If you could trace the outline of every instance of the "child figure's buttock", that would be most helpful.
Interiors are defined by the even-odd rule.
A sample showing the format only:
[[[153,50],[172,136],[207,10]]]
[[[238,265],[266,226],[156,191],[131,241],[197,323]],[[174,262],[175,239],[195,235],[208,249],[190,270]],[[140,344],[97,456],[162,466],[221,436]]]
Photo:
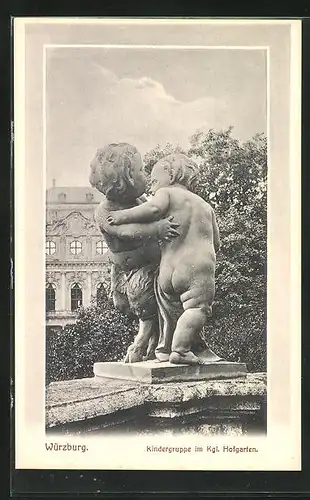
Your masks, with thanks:
[[[187,254],[187,259],[183,254],[183,258],[179,260],[177,255],[174,254],[172,259],[163,257],[160,267],[159,274],[159,285],[166,294],[178,295],[185,309],[193,307],[207,306],[211,307],[214,299],[215,289],[215,264],[213,255],[208,256],[208,252],[204,248],[205,252],[194,255],[193,248]]]

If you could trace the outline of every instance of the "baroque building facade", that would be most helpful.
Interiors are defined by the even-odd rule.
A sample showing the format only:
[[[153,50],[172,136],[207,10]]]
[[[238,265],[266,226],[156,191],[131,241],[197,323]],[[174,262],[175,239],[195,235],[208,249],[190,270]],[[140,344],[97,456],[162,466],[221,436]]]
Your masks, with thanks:
[[[109,293],[110,267],[107,256],[107,248],[102,236],[94,221],[94,214],[96,207],[102,199],[102,195],[97,191],[91,188],[75,187],[57,187],[53,185],[46,193],[46,245],[45,249],[46,259],[46,327],[60,327],[75,322],[78,308],[82,306],[89,306],[92,301],[97,301]]]

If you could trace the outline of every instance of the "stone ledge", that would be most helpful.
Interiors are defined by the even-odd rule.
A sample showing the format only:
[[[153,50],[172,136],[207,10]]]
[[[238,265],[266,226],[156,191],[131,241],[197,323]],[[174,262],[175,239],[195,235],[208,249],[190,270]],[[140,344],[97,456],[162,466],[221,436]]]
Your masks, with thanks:
[[[133,383],[122,380],[106,379],[99,377],[49,383],[46,392],[46,428],[60,427],[79,422],[85,422],[102,417],[109,421],[109,425],[126,419],[132,409],[135,411],[142,410],[141,414],[151,417],[159,416],[172,418],[190,414],[196,414],[207,411],[214,416],[217,412],[221,415],[229,414],[233,415],[246,412],[250,414],[260,411],[262,407],[262,402],[266,396],[266,373],[250,373],[239,379],[185,382],[150,385]]]
[[[46,423],[48,427],[80,421],[93,418],[112,414],[138,406],[143,405],[145,398],[144,390],[136,385],[120,384],[110,380],[105,383],[99,382],[93,378],[50,383],[47,388],[46,393]]]
[[[265,373],[250,373],[245,377],[235,379],[200,381],[182,383],[149,385],[147,388],[146,399],[147,402],[183,402],[192,400],[209,398],[212,396],[264,396],[266,393],[267,378]]]

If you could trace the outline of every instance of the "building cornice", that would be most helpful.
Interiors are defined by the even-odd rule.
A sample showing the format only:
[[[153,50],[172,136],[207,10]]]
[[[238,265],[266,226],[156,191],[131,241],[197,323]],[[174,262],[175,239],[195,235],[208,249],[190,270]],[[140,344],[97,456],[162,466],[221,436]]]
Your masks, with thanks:
[[[68,262],[69,261],[63,262],[50,262],[46,261],[46,268],[56,268],[65,269],[74,268],[78,269],[83,268],[94,268],[92,267],[102,268],[106,267],[110,265],[110,262],[108,261],[103,262],[93,261],[76,262],[72,261]]]

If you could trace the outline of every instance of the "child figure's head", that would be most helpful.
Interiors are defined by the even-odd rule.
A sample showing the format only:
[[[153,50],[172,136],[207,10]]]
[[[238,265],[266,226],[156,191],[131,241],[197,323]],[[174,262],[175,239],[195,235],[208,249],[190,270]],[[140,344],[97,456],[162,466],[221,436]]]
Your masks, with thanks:
[[[107,196],[111,200],[120,200],[137,198],[143,194],[146,188],[146,179],[143,168],[141,156],[135,147],[126,143],[121,143],[117,144],[110,144],[102,149],[98,149],[94,158],[91,163],[91,172],[89,180],[91,185]]]
[[[175,154],[170,154],[157,162],[154,166],[151,173],[151,187],[153,194],[160,188],[169,186],[175,184],[181,184],[189,190],[191,190],[198,175],[198,170],[197,166],[193,160],[184,154],[179,153]]]

